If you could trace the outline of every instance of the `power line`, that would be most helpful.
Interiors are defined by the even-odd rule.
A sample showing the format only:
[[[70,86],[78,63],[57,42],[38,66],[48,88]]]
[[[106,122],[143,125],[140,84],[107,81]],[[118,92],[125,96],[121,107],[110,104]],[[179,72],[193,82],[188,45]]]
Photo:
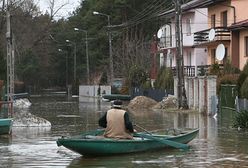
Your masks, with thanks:
[[[157,1],[155,0],[155,3],[153,0],[153,4],[152,2],[153,5],[150,5],[148,6],[144,9],[137,15],[133,17],[133,18],[128,21],[129,22],[137,21],[138,20],[142,18],[148,14],[156,10],[157,7],[162,6],[165,2],[164,0],[163,2]],[[156,7],[155,9],[152,8]],[[157,6],[158,5],[160,6]]]
[[[113,25],[110,27],[130,27],[138,24],[153,18],[159,13],[161,13],[161,11],[168,10],[169,8],[168,9],[164,9],[164,5],[169,6],[173,3],[168,4],[167,1],[163,1],[162,3],[159,1],[157,1],[151,5],[147,6],[144,10],[134,17],[126,22],[123,23],[119,25]],[[156,11],[158,12],[155,12]]]

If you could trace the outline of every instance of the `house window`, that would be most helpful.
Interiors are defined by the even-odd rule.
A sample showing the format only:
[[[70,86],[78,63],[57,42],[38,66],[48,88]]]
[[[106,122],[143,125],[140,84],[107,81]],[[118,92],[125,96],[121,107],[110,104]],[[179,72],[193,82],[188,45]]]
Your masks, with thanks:
[[[227,11],[225,11],[221,13],[221,18],[222,16],[221,21],[223,27],[227,27]]]
[[[211,15],[211,28],[213,28],[217,25],[214,24],[216,24],[216,20],[215,15]]]
[[[191,35],[191,20],[190,19],[186,19],[186,31],[187,35]]]
[[[245,56],[248,57],[248,36],[246,36],[245,39]]]

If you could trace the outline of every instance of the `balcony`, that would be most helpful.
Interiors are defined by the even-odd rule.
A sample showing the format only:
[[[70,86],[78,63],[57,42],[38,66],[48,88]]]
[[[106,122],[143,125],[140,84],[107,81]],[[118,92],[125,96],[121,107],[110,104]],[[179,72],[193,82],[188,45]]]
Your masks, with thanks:
[[[166,37],[161,37],[159,42],[158,43],[158,48],[159,50],[168,48],[172,47],[172,36],[164,36]]]
[[[210,73],[210,71],[211,65],[201,65],[196,67],[194,66],[184,66],[184,76],[187,77],[202,76],[209,75]],[[176,67],[171,67],[173,75],[173,76],[177,76],[177,74]],[[219,64],[219,67],[222,72],[224,68],[223,64]]]
[[[197,45],[204,44],[216,41],[230,41],[231,36],[230,38],[231,33],[230,32],[227,28],[228,27],[217,27],[213,28],[215,29],[215,36],[213,40],[211,42],[209,39],[209,33],[211,29],[209,29],[197,32],[194,33],[194,45]]]

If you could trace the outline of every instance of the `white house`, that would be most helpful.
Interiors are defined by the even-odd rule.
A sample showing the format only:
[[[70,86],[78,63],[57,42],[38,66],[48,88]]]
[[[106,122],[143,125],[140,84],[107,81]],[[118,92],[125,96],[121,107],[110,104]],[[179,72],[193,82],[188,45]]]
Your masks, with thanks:
[[[183,44],[183,50],[184,66],[186,71],[189,76],[197,76],[197,70],[196,72],[198,66],[207,65],[207,52],[206,48],[194,48],[194,32],[198,32],[204,30],[208,28],[208,15],[207,8],[201,8],[199,9],[193,9],[186,11],[182,13],[182,22]],[[171,13],[164,16],[169,17],[170,23],[164,25],[159,29],[162,29],[158,32],[158,36],[160,40],[158,44],[158,51],[160,54],[160,66],[164,66],[171,67],[172,69],[176,67],[176,54],[175,22],[175,16]]]

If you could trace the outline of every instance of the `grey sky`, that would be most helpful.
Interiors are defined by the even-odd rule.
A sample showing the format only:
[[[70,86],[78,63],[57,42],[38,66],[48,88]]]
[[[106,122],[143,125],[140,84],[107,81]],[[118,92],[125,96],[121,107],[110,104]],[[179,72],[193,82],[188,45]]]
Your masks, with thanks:
[[[55,0],[55,10],[56,10],[62,6],[64,4],[66,4],[63,8],[59,10],[60,11],[56,14],[55,18],[56,17],[55,19],[59,19],[61,17],[66,17],[76,9],[80,4],[80,1],[82,0]],[[49,12],[49,5],[48,1],[50,0],[35,0],[38,4],[41,10],[41,11],[45,13],[48,9]]]

